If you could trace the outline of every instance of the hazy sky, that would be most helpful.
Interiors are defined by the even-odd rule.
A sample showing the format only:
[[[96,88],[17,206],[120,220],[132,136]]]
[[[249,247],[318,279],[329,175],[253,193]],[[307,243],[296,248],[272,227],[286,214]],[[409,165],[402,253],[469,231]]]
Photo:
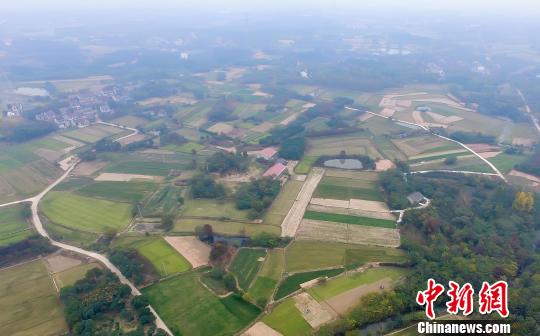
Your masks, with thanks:
[[[293,6],[303,8],[326,7],[344,9],[375,7],[406,8],[410,9],[425,10],[449,9],[457,11],[474,11],[479,14],[485,11],[512,12],[522,12],[527,13],[540,11],[540,2],[536,0],[195,0],[70,0],[0,0],[0,10],[10,10],[27,11],[32,8],[41,10],[46,9],[84,10],[89,8],[106,10],[115,7],[130,11],[139,8],[148,8],[163,9],[173,7],[179,9],[193,7],[199,7],[207,10],[213,8],[220,10],[235,9],[244,9],[249,10],[265,8],[288,7]]]

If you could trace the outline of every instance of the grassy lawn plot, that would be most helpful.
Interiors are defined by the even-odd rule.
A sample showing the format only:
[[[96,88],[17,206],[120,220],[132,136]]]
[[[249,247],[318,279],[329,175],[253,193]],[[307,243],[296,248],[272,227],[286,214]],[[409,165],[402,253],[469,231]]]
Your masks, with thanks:
[[[180,201],[182,194],[182,189],[175,187],[171,185],[165,185],[151,195],[146,198],[141,211],[144,216],[148,216],[174,213],[178,210],[181,205]]]
[[[106,167],[105,171],[113,173],[138,174],[144,175],[163,176],[167,176],[171,170],[176,169],[181,169],[185,167],[185,166],[178,163],[165,162],[145,161],[122,161],[120,162],[114,163]]]
[[[308,219],[325,221],[343,223],[357,225],[372,226],[376,227],[391,228],[395,228],[396,224],[394,221],[381,219],[372,218],[356,216],[340,214],[335,214],[327,213],[312,211],[306,211],[304,218]]]
[[[224,218],[243,219],[247,219],[247,211],[236,209],[235,205],[232,201],[209,199],[186,199],[184,206],[183,206],[181,215],[184,216],[203,217],[208,218]]]
[[[385,267],[381,267],[379,268],[372,268],[360,273],[354,273],[333,279],[325,283],[311,288],[308,291],[313,297],[319,301],[326,300],[349,290],[363,285],[372,283],[385,278],[389,278],[394,281],[406,275],[409,271],[405,268]]]
[[[266,251],[263,249],[255,249],[241,248],[237,253],[234,259],[228,269],[236,276],[239,286],[245,291],[247,291],[251,283],[259,270],[263,260],[266,255]]]
[[[263,317],[262,321],[269,326],[285,336],[299,336],[310,335],[312,330],[310,326],[302,316],[301,312],[296,308],[294,299],[290,298],[275,307],[269,315]]]
[[[314,197],[323,198],[347,200],[352,199],[360,199],[376,201],[384,201],[382,193],[379,189],[377,182],[369,180],[360,180],[345,178],[325,176],[319,184],[314,194]]]
[[[248,293],[250,297],[258,303],[266,302],[272,295],[277,284],[282,275],[284,268],[284,249],[274,249],[269,251],[264,263],[257,276]]]
[[[173,277],[143,289],[143,293],[147,296],[153,306],[175,335],[224,336],[233,335],[252,321],[260,313],[257,308],[237,297],[232,297],[221,300],[215,296],[199,282],[199,272],[190,272]]]
[[[258,233],[265,232],[279,234],[281,233],[281,229],[279,226],[259,224],[253,224],[230,221],[211,220],[205,219],[182,218],[175,221],[174,232],[189,233],[193,233],[198,226],[203,226],[204,224],[208,224],[212,225],[214,232],[222,234],[231,235],[245,234],[250,236]]]
[[[266,212],[264,216],[264,223],[272,225],[280,225],[290,209],[294,202],[298,194],[302,187],[303,183],[299,181],[289,180],[283,187],[279,194],[270,207]]]
[[[151,182],[95,182],[77,190],[77,193],[84,196],[100,198],[122,202],[139,202],[143,200],[145,196],[156,190],[156,184]]]
[[[43,212],[51,222],[69,228],[82,231],[98,233],[102,233],[111,230],[120,230],[127,226],[131,218],[131,205],[126,203],[121,203],[95,199],[76,195],[71,193],[63,192],[50,192],[44,199],[41,206]]]
[[[495,165],[501,172],[505,174],[512,170],[515,166],[524,162],[527,160],[528,156],[524,155],[515,155],[502,153],[494,157],[488,159],[488,161]]]
[[[337,275],[343,272],[345,270],[342,268],[336,268],[338,269],[333,269],[313,271],[309,272],[297,273],[287,277],[281,283],[275,295],[275,299],[278,300],[300,289],[301,284],[314,279],[321,277],[332,277]]]
[[[161,276],[165,276],[176,273],[184,272],[192,268],[191,267],[190,263],[181,255],[169,245],[166,241],[160,238],[147,243],[142,244],[138,246],[137,251],[150,261],[156,270]]]
[[[0,335],[58,335],[67,332],[67,327],[65,321],[61,304],[43,261],[37,260],[0,271],[0,325]]]
[[[342,243],[337,243],[313,241],[295,241],[286,249],[286,271],[291,272],[296,272],[319,268],[339,267],[345,265],[349,267],[358,267],[368,262],[374,261],[383,262],[405,262],[407,259],[404,251],[398,249],[372,246],[350,245]]]
[[[317,161],[318,157],[319,156],[304,156],[303,158],[298,164],[295,168],[295,172],[298,174],[308,174],[313,164]]]
[[[27,207],[20,205],[4,208],[0,208],[0,246],[6,246],[23,240],[30,236],[34,231],[30,229],[25,217],[29,211]]]

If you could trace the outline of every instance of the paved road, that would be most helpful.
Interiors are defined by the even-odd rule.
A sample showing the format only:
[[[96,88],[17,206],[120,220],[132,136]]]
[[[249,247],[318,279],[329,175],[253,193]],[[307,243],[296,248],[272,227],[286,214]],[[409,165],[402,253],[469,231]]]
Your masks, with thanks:
[[[503,181],[507,182],[507,180],[503,174],[490,162],[477,153],[469,147],[464,144],[460,142],[441,135],[437,134],[433,132],[426,126],[393,118],[391,119],[395,121],[401,123],[415,126],[427,131],[431,132],[433,135],[438,137],[458,144],[473,154],[489,166],[494,171],[496,176],[500,177]],[[367,111],[365,112],[383,118],[388,119],[391,117],[384,116],[380,114]],[[364,112],[361,110],[346,106],[345,109]],[[458,170],[454,172],[459,172]]]
[[[63,175],[36,196],[27,199],[3,204],[0,204],[1,207],[22,203],[31,203],[32,221],[38,233],[49,240],[51,244],[60,248],[78,253],[98,260],[108,268],[109,270],[117,275],[121,283],[128,285],[131,289],[133,295],[141,295],[140,291],[124,276],[116,266],[109,261],[107,257],[96,252],[88,251],[78,247],[55,241],[49,235],[45,229],[39,215],[38,207],[41,200],[47,193],[66,178],[75,167],[78,162],[77,160],[69,169],[65,171]],[[156,326],[166,331],[169,335],[173,335],[164,322],[150,305],[149,308],[156,318]]]
[[[294,237],[303,218],[306,209],[311,199],[312,195],[324,174],[324,169],[320,168],[313,168],[308,176],[296,198],[296,200],[284,219],[281,225],[282,231],[280,236],[287,237]]]

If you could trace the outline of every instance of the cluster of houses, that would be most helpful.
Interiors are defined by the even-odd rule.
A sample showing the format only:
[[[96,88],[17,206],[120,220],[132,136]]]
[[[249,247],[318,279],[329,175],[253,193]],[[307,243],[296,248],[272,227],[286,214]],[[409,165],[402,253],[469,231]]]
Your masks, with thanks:
[[[273,162],[273,165],[266,170],[263,174],[263,177],[270,177],[276,180],[282,178],[284,174],[287,170],[287,161],[283,159],[278,157],[278,152],[276,148],[272,147],[267,147],[255,153],[256,158],[263,161],[268,162]]]
[[[57,110],[48,110],[37,114],[35,118],[42,121],[53,122],[60,128],[83,127],[89,126],[90,124],[98,119],[98,114],[106,114],[115,112],[110,107],[108,103],[109,100],[119,101],[118,91],[115,86],[102,90],[101,94],[95,94],[89,93],[69,96],[67,100],[68,105]]]
[[[23,105],[19,103],[20,104],[7,104],[7,109],[5,113],[6,116],[9,117],[19,117],[22,115],[23,111]]]

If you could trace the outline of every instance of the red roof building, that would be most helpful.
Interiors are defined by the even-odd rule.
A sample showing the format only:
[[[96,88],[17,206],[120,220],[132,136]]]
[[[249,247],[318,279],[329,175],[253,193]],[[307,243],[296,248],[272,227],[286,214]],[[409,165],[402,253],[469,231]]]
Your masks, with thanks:
[[[286,166],[281,163],[276,163],[266,171],[263,175],[263,177],[272,177],[275,179],[280,177],[287,168],[287,166]]]
[[[276,148],[272,147],[267,147],[257,152],[256,156],[257,158],[261,158],[268,161],[269,160],[271,160],[275,158],[278,152]]]

